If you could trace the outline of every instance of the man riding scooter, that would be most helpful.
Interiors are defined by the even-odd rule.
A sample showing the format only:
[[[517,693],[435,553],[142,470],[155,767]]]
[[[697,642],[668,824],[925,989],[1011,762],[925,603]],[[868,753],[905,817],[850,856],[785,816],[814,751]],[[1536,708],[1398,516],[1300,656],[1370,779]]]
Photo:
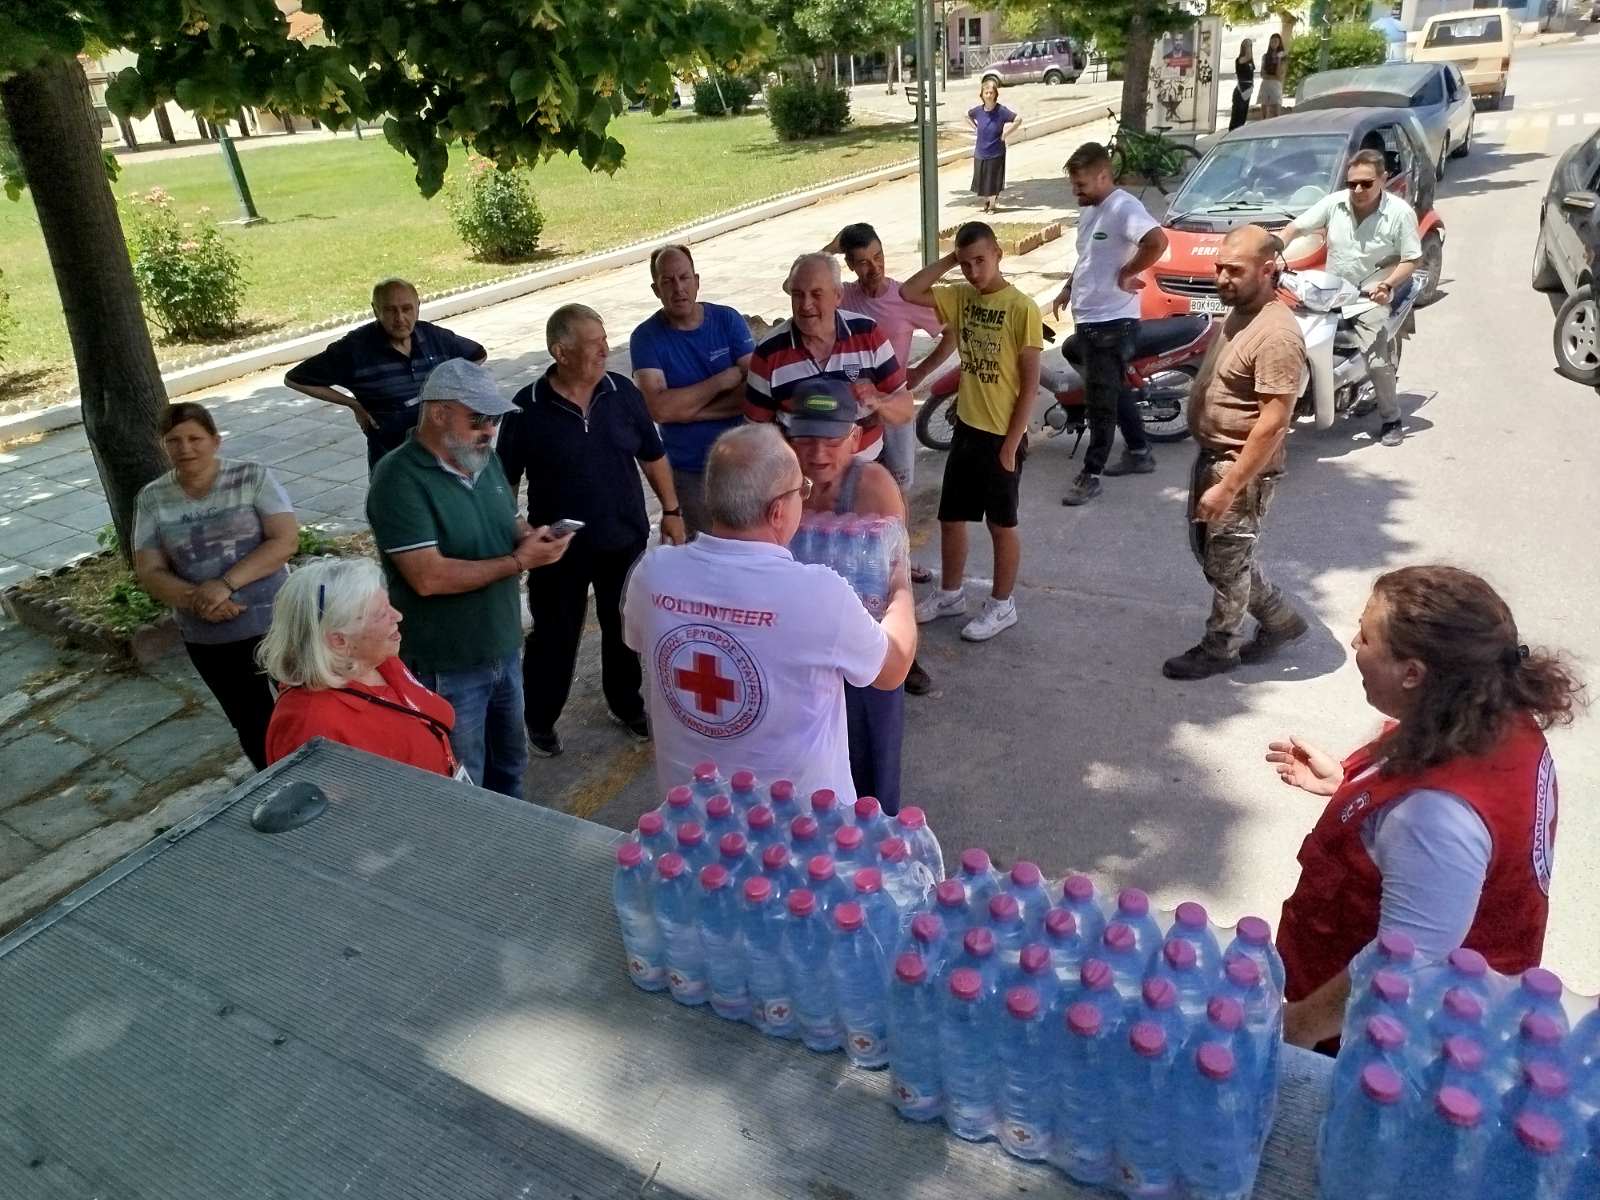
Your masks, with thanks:
[[[1281,246],[1308,232],[1327,229],[1327,269],[1363,291],[1376,305],[1354,319],[1355,331],[1368,362],[1381,425],[1379,438],[1384,446],[1400,446],[1404,434],[1398,398],[1394,350],[1383,330],[1388,307],[1408,283],[1422,256],[1417,216],[1409,204],[1386,190],[1387,173],[1382,152],[1365,148],[1352,156],[1346,170],[1346,189],[1329,194],[1277,233]]]

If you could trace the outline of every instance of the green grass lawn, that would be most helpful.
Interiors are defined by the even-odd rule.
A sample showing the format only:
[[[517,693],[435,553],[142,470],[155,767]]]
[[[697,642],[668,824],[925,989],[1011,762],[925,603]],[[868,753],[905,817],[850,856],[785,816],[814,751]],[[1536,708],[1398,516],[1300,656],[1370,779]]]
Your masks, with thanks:
[[[380,135],[265,148],[240,154],[258,209],[269,222],[249,228],[225,227],[225,234],[243,255],[248,282],[243,315],[250,335],[294,328],[365,306],[372,280],[395,274],[413,279],[424,292],[481,282],[645,238],[733,207],[915,156],[917,135],[911,125],[867,125],[833,138],[779,144],[764,114],[712,119],[674,111],[661,117],[631,112],[613,124],[613,133],[627,148],[626,165],[613,176],[589,173],[574,159],[556,158],[536,168],[533,181],[546,220],[541,251],[531,263],[504,265],[473,261],[451,227],[443,193],[425,201],[416,190],[409,160],[390,148]],[[29,197],[16,204],[0,199],[0,268],[16,322],[0,367],[0,400],[57,392],[71,385],[70,349],[57,292]],[[160,185],[186,216],[205,205],[221,220],[237,215],[237,205],[218,153],[162,160],[127,159],[114,189],[120,200]],[[158,356],[169,361],[193,353],[194,345],[157,342]]]

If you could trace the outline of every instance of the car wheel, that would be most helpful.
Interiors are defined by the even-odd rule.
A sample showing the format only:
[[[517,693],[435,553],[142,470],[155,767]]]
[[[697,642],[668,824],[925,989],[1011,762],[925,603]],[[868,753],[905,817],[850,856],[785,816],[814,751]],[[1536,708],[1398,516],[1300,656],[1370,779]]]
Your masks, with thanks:
[[[1541,224],[1534,251],[1531,278],[1531,286],[1534,290],[1544,292],[1553,292],[1561,289],[1561,278],[1550,259],[1546,239],[1542,215]]]
[[[1558,310],[1553,338],[1557,369],[1565,377],[1588,386],[1600,386],[1600,301],[1591,285],[1585,285],[1568,297]]]
[[[1452,150],[1452,157],[1460,158],[1465,157],[1469,154],[1474,130],[1475,114],[1469,114],[1469,123],[1463,137],[1463,142]]]
[[[1424,307],[1433,303],[1439,298],[1439,286],[1442,272],[1444,244],[1443,237],[1436,230],[1423,238],[1421,268],[1429,273],[1426,286],[1415,302],[1415,307]]]
[[[1058,70],[1053,69],[1044,73],[1043,82],[1047,85],[1056,86],[1065,82],[1065,78],[1062,72]]]

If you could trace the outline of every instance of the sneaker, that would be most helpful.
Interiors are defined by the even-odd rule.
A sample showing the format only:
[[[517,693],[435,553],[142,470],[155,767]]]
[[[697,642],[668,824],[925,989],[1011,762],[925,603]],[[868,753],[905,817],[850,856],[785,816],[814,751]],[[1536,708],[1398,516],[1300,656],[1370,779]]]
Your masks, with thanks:
[[[1148,450],[1138,454],[1125,451],[1117,461],[1108,465],[1103,472],[1105,476],[1116,477],[1134,474],[1149,474],[1155,472],[1156,462],[1152,451]]]
[[[918,661],[914,661],[903,684],[908,695],[926,695],[932,688],[931,678]]]
[[[1277,629],[1270,628],[1263,625],[1258,627],[1252,639],[1241,648],[1239,655],[1241,662],[1249,664],[1264,661],[1270,658],[1281,648],[1303,637],[1309,630],[1309,623],[1296,612],[1292,621]]]
[[[915,609],[915,619],[918,624],[926,623],[944,617],[964,615],[967,611],[967,600],[963,589],[948,592],[941,589],[937,589],[918,602]]]
[[[1197,680],[1232,670],[1240,664],[1239,655],[1223,656],[1215,655],[1202,644],[1194,646],[1182,654],[1169,659],[1163,664],[1162,672],[1165,677],[1176,680]]]
[[[1400,420],[1389,422],[1382,424],[1379,439],[1382,445],[1389,447],[1395,447],[1401,445],[1403,441],[1403,426]]]
[[[610,718],[613,722],[621,726],[639,740],[650,740],[651,734],[646,716],[642,713],[630,719],[626,719],[608,710]]]
[[[988,640],[1017,623],[1018,617],[1014,597],[1001,601],[989,597],[985,601],[982,611],[962,628],[961,637],[965,640],[979,642]]]
[[[1099,477],[1085,472],[1079,474],[1072,482],[1062,500],[1064,506],[1082,506],[1100,494],[1102,487]]]
[[[544,757],[554,757],[563,753],[564,747],[559,735],[553,729],[546,731],[528,731],[528,739],[531,750],[537,755]]]

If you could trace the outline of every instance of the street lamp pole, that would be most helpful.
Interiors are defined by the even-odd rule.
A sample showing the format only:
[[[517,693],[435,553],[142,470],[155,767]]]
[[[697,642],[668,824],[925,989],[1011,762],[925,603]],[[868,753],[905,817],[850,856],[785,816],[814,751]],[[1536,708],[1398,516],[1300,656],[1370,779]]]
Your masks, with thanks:
[[[921,0],[917,5],[918,58],[916,83],[918,88],[919,154],[920,207],[923,264],[928,265],[940,257],[939,226],[937,81],[938,75],[935,65],[938,0]]]
[[[236,148],[223,123],[219,123],[216,127],[224,164],[240,204],[241,216],[235,223],[246,226],[261,223],[265,220],[256,209]]]

